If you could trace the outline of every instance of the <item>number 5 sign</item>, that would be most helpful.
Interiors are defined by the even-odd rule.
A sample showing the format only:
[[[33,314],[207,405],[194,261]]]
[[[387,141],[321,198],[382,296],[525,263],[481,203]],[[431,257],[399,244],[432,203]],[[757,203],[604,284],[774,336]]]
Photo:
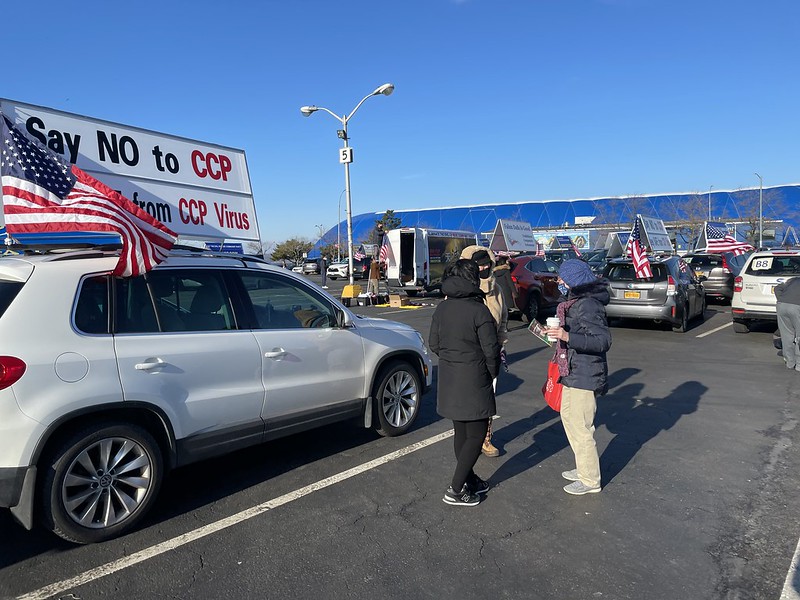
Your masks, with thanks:
[[[348,163],[353,163],[353,147],[344,147],[339,150],[339,162],[343,164]]]

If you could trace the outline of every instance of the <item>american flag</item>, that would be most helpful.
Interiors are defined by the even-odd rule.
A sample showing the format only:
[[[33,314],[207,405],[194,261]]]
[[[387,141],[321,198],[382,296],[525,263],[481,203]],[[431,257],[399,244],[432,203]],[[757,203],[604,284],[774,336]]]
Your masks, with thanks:
[[[737,241],[734,237],[730,235],[727,227],[722,227],[708,223],[706,225],[706,231],[707,251],[717,253],[732,252],[736,255],[741,255],[755,248],[747,243]]]
[[[389,258],[392,254],[392,253],[388,238],[388,235],[384,234],[383,237],[379,253],[379,262],[384,263],[388,263]]]
[[[356,250],[355,251],[353,256],[355,260],[362,260],[367,257],[364,251],[363,245]]]
[[[633,262],[637,278],[650,278],[653,276],[651,266],[644,250],[641,245],[640,238],[639,219],[637,218],[635,222],[628,241],[626,249],[627,253],[631,255]]]
[[[540,257],[544,257],[545,255],[543,244],[539,242],[537,242],[537,247],[536,251],[535,256]]]
[[[50,150],[28,139],[3,115],[0,133],[0,176],[6,228],[9,234],[23,233],[74,232],[114,232],[122,237],[122,251],[113,275],[126,277],[139,275],[151,269],[164,259],[177,238],[176,234],[128,199],[92,177]]]
[[[581,257],[581,253],[573,241],[572,245],[572,248],[574,252],[575,252],[577,257]]]

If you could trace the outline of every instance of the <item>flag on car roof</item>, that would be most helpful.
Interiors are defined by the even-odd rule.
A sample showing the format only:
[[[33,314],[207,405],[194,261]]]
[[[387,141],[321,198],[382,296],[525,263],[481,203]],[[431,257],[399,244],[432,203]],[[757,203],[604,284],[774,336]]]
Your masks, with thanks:
[[[644,250],[641,244],[640,237],[639,219],[637,217],[627,243],[626,251],[632,258],[636,276],[638,278],[649,278],[653,276],[651,266]]]
[[[355,260],[362,260],[367,257],[362,244],[354,253],[353,256]]]
[[[50,150],[26,137],[3,114],[0,126],[0,175],[5,222],[8,233],[95,232],[114,232],[122,237],[122,251],[113,275],[136,276],[149,270],[164,259],[177,238],[176,234],[137,205]]]
[[[726,226],[721,226],[717,224],[706,223],[706,237],[707,251],[715,253],[732,252],[736,255],[740,255],[755,249],[752,245],[742,242],[737,241],[729,232]]]
[[[539,257],[543,257],[545,256],[544,247],[542,243],[537,241],[536,243],[537,245],[535,256]]]

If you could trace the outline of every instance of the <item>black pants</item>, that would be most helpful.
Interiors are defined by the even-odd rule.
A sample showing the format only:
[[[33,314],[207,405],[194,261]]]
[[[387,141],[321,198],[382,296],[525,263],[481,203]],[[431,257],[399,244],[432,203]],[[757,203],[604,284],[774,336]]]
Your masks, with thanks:
[[[467,481],[474,477],[473,468],[479,458],[488,427],[489,419],[481,419],[472,421],[453,421],[454,429],[454,448],[457,464],[452,481],[452,487],[454,491],[459,492]]]

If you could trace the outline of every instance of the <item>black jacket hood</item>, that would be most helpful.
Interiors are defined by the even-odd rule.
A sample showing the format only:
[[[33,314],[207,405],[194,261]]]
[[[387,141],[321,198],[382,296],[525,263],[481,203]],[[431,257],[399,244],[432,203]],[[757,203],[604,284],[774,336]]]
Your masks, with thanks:
[[[451,276],[442,281],[441,289],[443,294],[451,298],[462,298],[475,297],[483,300],[484,294],[480,288],[468,280],[458,276]]]
[[[569,292],[568,299],[588,297],[593,297],[605,306],[610,302],[610,294],[607,280],[603,279],[599,279],[596,281],[571,288]]]

